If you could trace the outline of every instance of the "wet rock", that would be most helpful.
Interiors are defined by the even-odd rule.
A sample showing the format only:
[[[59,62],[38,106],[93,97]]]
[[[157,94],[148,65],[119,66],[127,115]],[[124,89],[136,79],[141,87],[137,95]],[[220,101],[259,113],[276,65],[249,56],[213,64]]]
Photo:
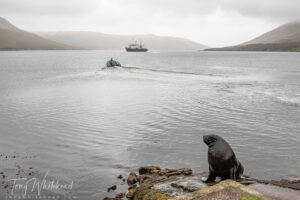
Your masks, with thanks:
[[[120,198],[116,198],[107,197],[103,198],[103,200],[120,200]]]
[[[164,169],[162,170],[161,170],[157,173],[152,174],[148,174],[140,175],[139,178],[139,183],[142,184],[156,184],[162,182],[169,182],[192,175],[192,170],[190,169]]]
[[[107,189],[107,192],[110,192],[112,190],[116,190],[117,188],[117,186],[115,185],[112,186]]]
[[[139,170],[140,176],[137,178],[136,174],[131,176],[135,177],[139,181],[139,185],[131,184],[126,195],[127,198],[131,200],[167,200],[171,199],[176,200],[222,200],[240,200],[243,198],[255,198],[265,200],[296,200],[299,195],[291,196],[292,198],[278,198],[270,193],[264,193],[263,190],[252,188],[250,186],[246,186],[234,181],[230,180],[223,181],[219,183],[215,182],[207,184],[202,182],[202,178],[207,176],[207,172],[197,174],[193,174],[192,170],[184,168],[180,169],[161,169],[156,166],[152,166],[148,167],[141,167]],[[287,183],[289,187],[296,187],[300,182],[299,178],[292,180],[284,180],[278,181],[283,188]],[[247,185],[258,182],[256,180],[249,177],[243,180],[242,182],[247,182]],[[288,197],[292,194],[295,195],[298,190],[293,190],[294,192],[283,193]],[[265,183],[271,184],[271,182],[269,181]],[[264,186],[270,186],[269,184]],[[287,192],[287,188],[284,188]]]
[[[124,178],[123,177],[121,174],[116,178],[120,179]]]
[[[138,188],[137,188],[135,193],[134,200],[164,200],[173,199],[173,198],[160,192],[159,190],[152,189],[146,186],[143,185]]]
[[[177,200],[195,200],[193,199],[202,200],[210,200],[214,199],[231,200],[240,200],[243,198],[260,198],[266,200],[271,200],[271,198],[266,197],[257,191],[241,184],[231,180],[227,180],[219,183],[213,186],[203,189],[174,198]]]
[[[139,178],[139,182],[140,184],[144,183],[148,180],[151,180],[151,176],[149,175],[140,175]]]
[[[147,174],[158,174],[161,169],[159,166],[144,166],[139,168],[139,173],[140,175]]]
[[[289,181],[294,182],[295,182],[299,183],[300,181],[300,177],[296,178],[293,178],[289,179]]]
[[[254,184],[249,186],[249,187],[261,193],[266,196],[270,197],[275,200],[279,200],[277,199],[284,200],[295,200],[300,199],[300,191],[298,190],[294,190],[273,185],[267,184],[261,184],[258,183]]]
[[[159,175],[162,176],[167,176],[167,177],[179,175],[192,175],[192,170],[187,168],[183,168],[181,169],[166,169],[160,170]]]
[[[116,195],[115,198],[120,199],[124,198],[125,197],[125,193],[120,193]]]
[[[128,185],[132,185],[138,182],[138,178],[136,174],[137,173],[131,172],[129,175],[128,180],[127,178],[127,183]]]
[[[289,180],[283,179],[278,182],[272,182],[273,185],[277,185],[281,187],[284,187],[296,190],[300,190],[300,180],[296,179],[297,180]]]
[[[126,195],[126,198],[131,199],[134,197],[135,193],[135,189],[134,188],[130,188],[132,189],[129,189]]]
[[[195,187],[191,187],[182,185],[177,183],[171,183],[171,186],[176,188],[180,188],[184,190],[184,191],[193,192],[199,190],[199,188]]]
[[[192,175],[192,171],[193,170],[184,168],[180,169],[160,169],[159,167],[151,166],[149,167],[141,167],[139,171],[142,173],[146,173],[139,176],[139,183],[142,184],[146,184],[149,186],[161,183],[175,181],[179,179],[181,179],[185,177],[190,176]]]
[[[128,188],[128,190],[137,188],[137,184],[132,184],[134,185],[130,185]]]
[[[166,180],[159,183],[157,183],[152,186],[152,189],[156,189],[159,190],[165,194],[174,197],[186,194],[187,193],[199,190],[205,188],[209,187],[208,186],[207,184],[202,182],[201,179],[203,177],[204,173],[199,173],[201,174],[196,174],[192,176],[183,176],[185,177],[179,176],[180,177],[173,176],[164,180]]]
[[[153,176],[155,177],[151,177],[151,179],[148,179],[143,183],[149,185],[153,185],[165,182],[169,182],[177,180],[180,177],[175,176],[168,178],[170,177],[162,176]]]
[[[258,181],[259,183],[275,185],[275,186],[284,187],[296,190],[300,190],[300,180],[296,179],[292,180],[283,179],[279,181],[272,180],[268,181],[270,180],[264,180]]]

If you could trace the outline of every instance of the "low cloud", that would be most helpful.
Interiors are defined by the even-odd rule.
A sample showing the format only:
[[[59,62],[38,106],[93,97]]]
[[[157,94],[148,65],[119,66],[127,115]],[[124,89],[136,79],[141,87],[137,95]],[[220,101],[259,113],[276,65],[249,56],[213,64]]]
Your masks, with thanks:
[[[110,0],[113,1],[118,2],[125,7],[130,7],[136,10],[142,10],[146,13],[158,14],[163,15],[171,15],[174,17],[182,17],[194,15],[198,16],[207,15],[215,13],[219,10],[221,10],[224,12],[236,12],[242,15],[251,17],[256,18],[264,18],[276,20],[286,20],[295,21],[300,20],[300,14],[299,10],[300,6],[300,0],[232,0],[211,0],[207,1],[199,0],[180,0],[182,1],[167,0]]]
[[[201,0],[136,0],[0,0],[0,12],[5,14],[32,15],[73,15],[88,14],[92,12],[100,12],[104,10],[109,10],[112,15],[117,14],[114,9],[115,8],[123,14],[130,13],[138,13],[142,12],[148,15],[142,17],[151,17],[152,15],[167,16],[176,18],[183,17],[209,15],[213,14],[220,10],[224,12],[236,12],[242,15],[257,18],[263,18],[285,20],[300,20],[300,11],[299,13],[300,4],[300,0],[218,0],[211,0],[207,1]],[[107,16],[108,19],[111,16]]]
[[[248,0],[250,1],[242,0],[221,0],[221,6],[223,10],[232,11],[236,11],[242,15],[249,16],[255,18],[265,18],[269,20],[290,21],[300,21],[300,10],[299,12],[300,4],[300,0]]]
[[[203,0],[0,0],[0,10],[1,16],[6,18],[20,28],[31,31],[49,31],[72,30],[94,31],[117,34],[139,34],[152,33],[160,35],[168,35],[181,37],[185,37],[210,46],[219,46],[234,45],[249,40],[282,24],[287,22],[300,20],[300,0]]]
[[[23,15],[24,17],[29,16],[39,16],[56,15],[79,16],[77,15],[87,14],[97,9],[98,6],[101,2],[101,0],[83,0],[85,1],[79,0],[0,0],[0,13],[4,14],[13,15],[13,14],[18,15]]]

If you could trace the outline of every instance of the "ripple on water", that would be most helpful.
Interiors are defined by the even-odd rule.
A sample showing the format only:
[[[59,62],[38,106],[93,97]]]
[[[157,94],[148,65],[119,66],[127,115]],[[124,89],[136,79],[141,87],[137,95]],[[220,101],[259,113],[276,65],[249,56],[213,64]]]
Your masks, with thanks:
[[[115,53],[125,65],[139,67],[97,70],[99,65],[110,53],[91,52],[84,54],[63,53],[59,56],[55,53],[39,58],[41,62],[37,67],[28,60],[13,56],[14,64],[6,64],[16,72],[0,75],[1,88],[5,87],[5,95],[0,95],[0,127],[2,136],[0,148],[4,151],[13,150],[33,156],[27,162],[36,167],[41,177],[48,170],[52,171],[51,177],[61,180],[74,180],[74,193],[82,199],[89,197],[96,199],[106,195],[105,189],[113,184],[119,184],[116,176],[120,174],[124,175],[142,165],[160,165],[164,167],[188,167],[200,170],[207,170],[207,148],[202,141],[202,136],[208,134],[220,134],[230,143],[245,167],[247,174],[274,179],[289,175],[300,175],[298,158],[300,150],[298,95],[299,85],[287,82],[282,78],[278,80],[273,74],[278,70],[284,70],[277,62],[282,62],[290,72],[299,61],[297,56],[293,62],[283,56],[280,61],[272,62],[268,59],[263,67],[251,54],[242,54],[242,58],[235,54],[194,53],[132,54]],[[7,83],[8,77],[18,77],[18,83]],[[26,54],[27,57],[36,59],[37,54]],[[266,54],[261,54],[260,60],[266,59]],[[34,70],[23,71],[25,66]],[[279,55],[267,54],[275,58]],[[14,168],[7,163],[6,168]],[[25,158],[21,164],[27,163]],[[50,55],[51,61],[46,62]]]

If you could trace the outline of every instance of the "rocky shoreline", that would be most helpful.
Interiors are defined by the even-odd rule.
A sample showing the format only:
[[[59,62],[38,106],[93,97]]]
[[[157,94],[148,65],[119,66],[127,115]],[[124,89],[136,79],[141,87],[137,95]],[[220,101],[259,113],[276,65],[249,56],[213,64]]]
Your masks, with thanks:
[[[249,200],[300,200],[300,179],[295,179],[291,180],[285,179],[279,181],[271,180],[258,180],[246,178],[238,182],[232,180],[228,180],[220,182],[216,182],[207,184],[202,182],[202,178],[207,176],[207,172],[199,173],[194,174],[192,170],[187,168],[177,169],[162,169],[158,166],[145,166],[138,169],[138,176],[135,172],[131,172],[127,178],[128,190],[117,194],[115,197],[105,197],[104,200],[119,200],[127,198],[129,200],[165,200],[169,199],[180,200]],[[118,189],[115,185],[108,188],[108,191]],[[126,181],[121,174],[117,178],[122,179],[124,183]]]

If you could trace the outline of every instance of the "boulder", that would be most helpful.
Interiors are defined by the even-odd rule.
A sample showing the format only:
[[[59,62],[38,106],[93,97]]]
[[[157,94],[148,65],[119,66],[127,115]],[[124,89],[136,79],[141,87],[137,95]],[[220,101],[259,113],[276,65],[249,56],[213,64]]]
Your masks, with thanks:
[[[134,200],[166,200],[173,199],[173,198],[160,192],[159,190],[152,189],[146,186],[143,185],[137,188],[134,196]]]
[[[140,175],[147,174],[158,174],[161,169],[159,166],[144,166],[139,168],[139,173]]]
[[[150,180],[151,180],[151,176],[149,175],[140,175],[138,181],[139,179],[139,183],[141,184],[146,182]]]
[[[115,198],[120,199],[124,198],[125,197],[125,193],[120,193],[116,195]]]
[[[118,188],[116,187],[118,186],[114,185],[112,186],[108,188],[107,187],[107,192],[110,192],[112,190],[116,190]]]
[[[270,200],[272,199],[263,196],[262,194],[255,190],[236,182],[232,180],[227,180],[219,183],[213,186],[206,188],[190,193],[180,196],[179,196],[174,199],[179,200],[195,200],[193,199],[202,200],[211,200],[215,199],[230,200],[240,200],[243,198],[257,198],[266,200]]]
[[[120,179],[124,178],[123,177],[121,173],[117,178]]]
[[[128,180],[127,178],[127,183],[128,185],[132,185],[138,182],[138,178],[136,174],[137,173],[131,172],[129,175]]]
[[[192,170],[187,168],[175,169],[171,169],[165,168],[167,169],[162,169],[158,166],[144,166],[139,168],[139,174],[142,175],[156,175],[154,174],[161,176],[167,176],[167,177],[179,175],[190,175],[192,174]]]
[[[122,200],[120,198],[116,198],[107,197],[103,198],[103,200]]]
[[[134,197],[135,193],[135,188],[130,188],[127,193],[126,196],[128,199],[132,199]]]
[[[137,188],[137,184],[132,184],[134,185],[130,185],[128,188],[128,190],[132,189],[136,189]]]
[[[158,174],[161,176],[167,176],[167,177],[179,175],[192,175],[192,170],[187,168],[183,168],[181,169],[166,169],[160,170]]]
[[[206,183],[202,182],[202,178],[207,176],[208,172],[193,174],[192,170],[187,168],[175,169],[162,169],[156,166],[139,167],[139,177],[137,177],[136,173],[131,172],[127,180],[129,187],[126,197],[131,200],[212,200],[240,200],[244,199],[251,200],[249,199],[272,200],[294,200],[299,199],[300,193],[299,187],[300,179],[285,180],[277,181],[265,181],[253,179],[247,177],[240,181],[240,183],[230,180],[219,182]],[[122,195],[116,195],[116,199],[105,199],[108,200],[117,200],[118,198],[122,198]]]

